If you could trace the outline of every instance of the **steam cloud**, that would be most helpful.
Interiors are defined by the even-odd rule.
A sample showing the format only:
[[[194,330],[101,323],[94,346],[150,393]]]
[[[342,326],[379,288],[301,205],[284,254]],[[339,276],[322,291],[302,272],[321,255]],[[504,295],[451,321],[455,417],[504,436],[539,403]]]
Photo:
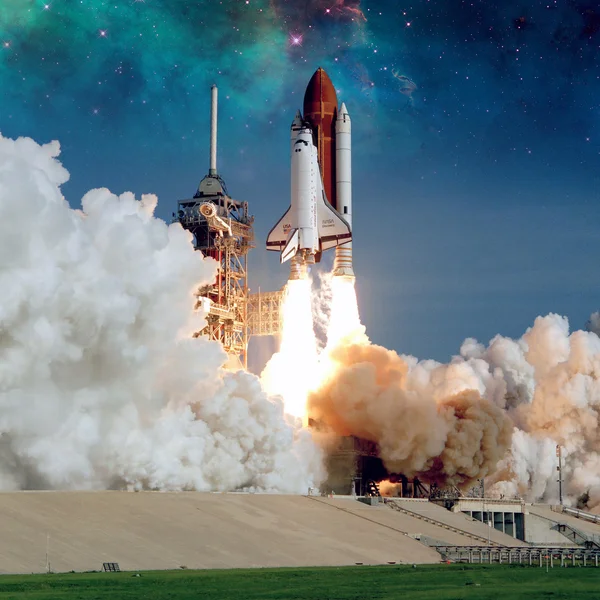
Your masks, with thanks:
[[[451,484],[463,486],[494,471],[499,460],[503,458],[511,442],[512,425],[505,413],[492,402],[481,396],[478,376],[471,365],[439,365],[431,361],[411,365],[394,352],[376,345],[351,344],[338,346],[330,355],[335,365],[334,375],[310,399],[311,415],[323,422],[339,435],[355,435],[378,443],[381,457],[388,471],[409,476],[418,475],[426,481],[443,485]]]
[[[598,508],[600,501],[600,436],[598,425],[600,414],[600,339],[595,333],[580,330],[569,333],[568,319],[555,314],[536,318],[534,324],[519,341],[497,336],[486,348],[472,340],[467,340],[460,353],[467,359],[477,357],[488,362],[490,370],[500,370],[506,383],[506,410],[515,424],[515,433],[511,452],[505,459],[495,477],[497,491],[508,494],[518,494],[530,499],[556,500],[558,496],[555,447],[558,443],[563,449],[563,473],[567,496],[574,502],[583,497],[588,508]]]
[[[31,140],[0,138],[0,489],[79,489],[124,488],[222,490],[249,489],[299,493],[322,480],[321,455],[307,431],[294,430],[280,403],[269,399],[254,375],[222,371],[226,357],[219,345],[190,335],[202,327],[203,315],[191,311],[194,289],[213,280],[217,264],[192,249],[190,233],[154,218],[156,196],[114,195],[104,189],[89,191],[82,200],[82,211],[71,210],[59,189],[69,176],[58,160],[58,142],[40,146]],[[567,500],[600,511],[600,316],[593,314],[587,330],[570,333],[567,319],[553,314],[538,318],[520,340],[497,336],[486,346],[468,338],[450,364],[416,360],[369,343],[348,294],[355,290],[326,287],[333,309],[329,323],[329,344],[321,359],[332,362],[321,387],[310,396],[311,413],[341,435],[354,434],[377,442],[388,470],[443,484],[467,486],[484,475],[496,494],[519,495],[528,500],[557,500],[555,446],[561,444]],[[321,306],[316,306],[319,328],[325,327]]]
[[[256,377],[242,371],[234,374],[222,371],[226,357],[218,344],[189,336],[202,327],[204,315],[192,313],[194,289],[213,280],[217,265],[192,249],[190,234],[177,225],[169,226],[152,216],[158,199],[148,194],[138,202],[130,192],[117,197],[104,188],[88,192],[82,200],[82,210],[72,210],[60,193],[60,187],[69,176],[58,160],[58,142],[40,146],[30,139],[11,140],[0,136],[0,447],[0,489],[62,489],[129,488],[219,490],[244,488],[299,493],[320,478],[321,458],[307,432],[297,432],[285,421],[281,404],[269,400]]]
[[[486,477],[494,495],[520,496],[528,501],[541,500],[551,502],[558,500],[556,445],[562,445],[563,469],[567,501],[594,510],[600,510],[600,338],[592,331],[569,332],[568,319],[555,314],[536,318],[534,325],[518,341],[497,335],[487,347],[472,339],[465,340],[459,354],[447,366],[430,360],[422,361],[370,344],[366,338],[343,342],[331,351],[334,369],[320,390],[310,396],[311,416],[321,420],[339,435],[356,435],[379,443],[381,456],[388,471],[418,476],[426,481],[467,487],[479,478]],[[590,330],[598,320],[597,314],[592,316]]]

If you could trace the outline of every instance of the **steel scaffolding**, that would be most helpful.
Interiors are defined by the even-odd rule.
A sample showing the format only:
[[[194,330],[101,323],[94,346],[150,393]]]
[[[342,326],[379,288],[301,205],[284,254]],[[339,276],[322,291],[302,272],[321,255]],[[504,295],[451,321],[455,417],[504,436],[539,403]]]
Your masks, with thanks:
[[[285,286],[280,291],[270,292],[259,292],[254,294],[250,294],[248,298],[248,317],[249,335],[254,336],[266,336],[273,335],[277,336],[281,333],[282,321],[282,306],[285,293]]]
[[[209,175],[202,181],[193,199],[178,201],[178,210],[175,220],[194,235],[194,247],[205,255],[214,258],[219,264],[217,276],[213,283],[198,290],[198,300],[196,308],[202,307],[207,311],[207,326],[195,335],[205,335],[212,340],[219,341],[229,356],[234,358],[232,366],[247,367],[248,329],[248,303],[247,252],[254,247],[253,218],[248,213],[248,203],[230,199],[221,177]]]

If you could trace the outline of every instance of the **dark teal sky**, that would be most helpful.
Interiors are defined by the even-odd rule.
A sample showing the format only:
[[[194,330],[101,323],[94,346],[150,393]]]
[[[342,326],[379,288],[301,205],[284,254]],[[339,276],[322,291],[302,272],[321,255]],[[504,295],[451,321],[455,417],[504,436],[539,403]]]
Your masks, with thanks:
[[[444,360],[457,351],[463,338],[473,336],[485,342],[496,333],[518,337],[537,315],[552,311],[567,315],[576,328],[600,305],[596,262],[600,252],[600,10],[594,2],[502,2],[443,0],[403,4],[394,0],[224,0],[220,1],[158,0],[53,0],[1,0],[0,15],[0,131],[7,136],[29,135],[38,141],[61,140],[63,162],[73,176],[63,191],[74,207],[88,188],[105,186],[114,191],[155,192],[159,197],[158,215],[169,220],[178,199],[191,196],[208,167],[209,86],[215,81],[220,91],[219,170],[235,198],[249,201],[256,220],[257,248],[251,256],[251,287],[275,288],[284,283],[288,272],[278,266],[278,257],[263,250],[265,235],[289,204],[289,126],[311,75],[319,65],[327,70],[352,116],[353,134],[355,267],[362,316],[372,340],[402,352]],[[401,81],[393,75],[409,77],[418,86],[411,96],[402,93]]]

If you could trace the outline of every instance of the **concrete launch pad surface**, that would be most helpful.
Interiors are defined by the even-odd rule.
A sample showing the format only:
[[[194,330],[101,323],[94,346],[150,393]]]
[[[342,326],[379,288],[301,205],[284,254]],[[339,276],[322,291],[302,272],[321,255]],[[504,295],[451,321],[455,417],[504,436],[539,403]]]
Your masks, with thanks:
[[[507,546],[526,546],[527,544],[515,538],[495,529],[460,512],[452,512],[432,502],[398,498],[394,500],[403,508],[424,517],[429,518],[449,526],[487,539],[489,535],[490,541]],[[468,542],[469,544],[480,545],[484,543]],[[491,510],[489,504],[487,510]]]
[[[523,542],[469,518],[461,513],[454,513],[427,501],[404,500],[399,498],[393,498],[396,503],[410,511],[438,522],[432,523],[422,519],[394,510],[390,507],[382,504],[378,506],[368,506],[350,499],[343,499],[319,498],[318,500],[347,511],[362,518],[367,518],[378,523],[383,526],[396,528],[412,536],[424,536],[433,542],[437,542],[441,545],[452,545],[487,546],[488,528],[490,542],[508,546],[526,546]],[[477,536],[484,539],[475,539],[456,530]]]
[[[552,510],[549,505],[533,504],[529,507],[529,512],[538,516],[549,520],[555,523],[563,523],[583,532],[586,534],[600,539],[600,524],[591,522],[565,513]]]
[[[118,562],[123,570],[147,569],[252,567],[350,565],[355,563],[380,564],[388,562],[433,563],[440,561],[439,553],[402,533],[309,497],[275,495],[141,492],[17,492],[0,494],[0,573],[45,572],[47,549],[51,568],[55,571],[101,570],[103,562]],[[392,527],[395,515],[387,507]]]

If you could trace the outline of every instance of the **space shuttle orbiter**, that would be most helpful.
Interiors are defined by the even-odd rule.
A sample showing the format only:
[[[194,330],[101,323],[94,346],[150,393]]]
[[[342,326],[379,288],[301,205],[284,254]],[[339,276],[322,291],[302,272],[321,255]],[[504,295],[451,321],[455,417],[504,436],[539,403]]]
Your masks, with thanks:
[[[318,69],[309,83],[304,98],[304,116],[298,111],[291,127],[291,206],[270,232],[267,239],[267,250],[281,251],[281,263],[292,260],[291,279],[306,277],[307,266],[320,261],[321,252],[337,246],[333,275],[353,277],[351,241],[351,140],[350,120],[346,107],[342,104],[338,113],[336,92],[329,78],[323,69]]]
[[[341,215],[332,207],[325,195],[311,128],[305,124],[299,123],[300,119],[298,114],[291,129],[298,129],[292,145],[291,170],[291,206],[270,232],[267,239],[267,249],[281,251],[281,263],[293,259],[298,269],[292,269],[292,278],[300,278],[306,271],[306,265],[317,263],[323,251],[347,242],[351,239],[351,228]]]

